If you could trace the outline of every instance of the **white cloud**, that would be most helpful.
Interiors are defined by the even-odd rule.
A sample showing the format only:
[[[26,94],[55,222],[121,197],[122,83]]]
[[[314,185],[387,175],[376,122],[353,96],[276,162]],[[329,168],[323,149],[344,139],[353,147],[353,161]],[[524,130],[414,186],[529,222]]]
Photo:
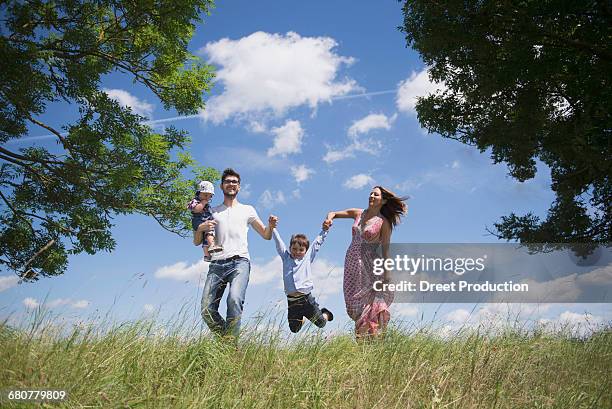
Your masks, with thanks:
[[[348,131],[348,135],[352,137],[358,136],[360,134],[366,134],[372,130],[377,129],[382,129],[389,130],[397,117],[397,113],[390,117],[388,117],[384,114],[370,114],[363,118],[353,122]]]
[[[291,31],[285,35],[256,32],[248,36],[235,40],[225,38],[215,42],[208,43],[200,50],[207,54],[210,62],[219,66],[216,79],[224,86],[222,94],[209,99],[206,110],[202,112],[202,117],[215,123],[220,123],[233,116],[246,116],[253,114],[272,113],[279,116],[291,108],[306,104],[315,109],[321,102],[330,102],[333,97],[344,95],[359,88],[354,80],[347,78],[341,80],[337,79],[339,69],[344,65],[351,65],[355,59],[341,56],[335,53],[336,41],[328,37],[303,37]]]
[[[155,309],[154,305],[150,304],[146,304],[143,306],[143,310],[146,315],[149,315],[154,313]]]
[[[355,190],[361,189],[366,186],[374,184],[374,180],[371,176],[364,174],[358,174],[351,177],[345,181],[344,186],[349,189],[357,189]]]
[[[314,169],[309,168],[304,165],[301,165],[297,166],[292,166],[291,168],[291,172],[297,183],[300,183],[309,179],[311,175],[315,173]]]
[[[69,306],[76,309],[80,309],[87,308],[90,303],[88,300],[82,300],[74,301],[69,298],[59,298],[46,302],[43,304],[45,308],[55,308],[68,305]],[[29,297],[23,300],[23,304],[29,309],[35,308],[41,305],[36,299]]]
[[[40,304],[39,303],[36,299],[29,297],[28,297],[23,300],[23,302],[24,306],[28,309],[33,309],[37,308]]]
[[[515,328],[520,330],[533,329],[543,330],[549,333],[569,333],[573,335],[585,336],[603,328],[607,322],[602,316],[594,315],[588,312],[565,311],[557,316],[546,318],[540,318],[553,307],[560,304],[532,303],[487,303],[475,312],[460,308],[445,314],[446,321],[442,327],[436,329],[436,333],[440,330],[442,334],[451,334],[461,330],[472,330],[485,331],[490,334],[500,333],[509,328]],[[585,306],[580,303],[573,306]]]
[[[543,327],[546,330],[553,333],[558,332],[568,332],[573,335],[583,336],[587,336],[598,330],[605,328],[606,322],[602,317],[587,312],[581,313],[577,313],[569,310],[560,314],[558,317],[550,319],[540,319],[539,322]]]
[[[239,194],[240,194],[241,198],[248,199],[251,195],[252,193],[250,184],[246,184],[242,186],[241,186]]]
[[[301,197],[301,191],[298,189],[296,189],[292,191],[292,197],[296,199],[300,199]]]
[[[275,136],[273,147],[266,152],[269,157],[279,155],[284,157],[289,154],[297,153],[301,152],[301,148],[304,132],[299,121],[295,120],[287,120],[283,126],[274,128],[271,131]]]
[[[4,291],[17,285],[19,279],[20,278],[15,275],[10,275],[6,276],[0,276],[0,292]]]
[[[345,159],[354,157],[356,152],[361,152],[376,155],[380,152],[383,146],[381,142],[371,138],[360,138],[360,135],[364,135],[375,129],[384,129],[389,130],[397,117],[397,113],[390,117],[383,114],[370,114],[363,118],[353,122],[348,131],[348,135],[351,143],[343,148],[332,148],[327,145],[327,151],[323,158],[324,161],[329,164]]]
[[[193,264],[189,265],[185,262],[180,262],[167,266],[163,266],[159,268],[154,272],[154,276],[161,279],[165,278],[180,281],[188,281],[192,280],[197,281],[202,274],[208,273],[209,263],[202,260],[200,260]]]
[[[525,322],[529,320],[533,320],[550,310],[552,304],[544,303],[486,303],[479,310],[473,313],[470,320],[476,326],[480,325],[484,327],[489,327],[492,329],[500,329],[510,324],[514,324],[518,322]]]
[[[251,267],[251,271],[250,275],[249,282],[256,285],[264,284],[274,280],[278,280],[282,284],[282,264],[281,260],[279,256],[276,256],[268,262],[263,264],[252,263]]]
[[[112,99],[116,100],[121,106],[126,107],[130,107],[134,113],[148,118],[152,118],[152,113],[154,109],[154,105],[150,104],[144,100],[141,100],[128,92],[124,90],[118,89],[103,89],[104,92]]]
[[[264,133],[268,132],[268,130],[266,124],[260,121],[254,120],[253,120],[248,123],[247,129],[251,132],[254,133]]]
[[[65,305],[70,304],[71,300],[69,299],[65,299],[59,298],[54,300],[47,302],[49,303],[45,303],[46,306],[50,308],[54,308]]]
[[[430,81],[427,69],[425,69],[419,72],[412,72],[409,78],[399,83],[396,98],[396,104],[399,111],[410,113],[414,113],[418,97],[424,97],[439,90],[444,90],[445,88],[444,84],[437,84]]]
[[[318,300],[325,300],[328,296],[341,293],[342,289],[344,266],[341,264],[339,265],[325,258],[317,257],[312,266],[312,275],[314,287],[314,291]]]
[[[281,205],[286,203],[286,199],[284,193],[281,191],[275,191],[265,190],[260,197],[258,201],[259,206],[265,209],[271,209],[280,204]]]
[[[457,309],[450,312],[446,315],[446,319],[455,323],[465,323],[470,317],[470,312],[464,309]]]
[[[577,313],[570,311],[566,311],[561,313],[558,319],[559,322],[574,326],[595,325],[602,322],[602,318],[594,315],[590,313]]]
[[[336,162],[345,159],[349,158],[354,157],[354,149],[350,146],[340,150],[334,150],[329,148],[326,154],[324,155],[323,160],[328,164]]]
[[[70,305],[74,308],[78,309],[82,309],[86,308],[90,305],[90,301],[86,300],[79,300],[74,302]]]

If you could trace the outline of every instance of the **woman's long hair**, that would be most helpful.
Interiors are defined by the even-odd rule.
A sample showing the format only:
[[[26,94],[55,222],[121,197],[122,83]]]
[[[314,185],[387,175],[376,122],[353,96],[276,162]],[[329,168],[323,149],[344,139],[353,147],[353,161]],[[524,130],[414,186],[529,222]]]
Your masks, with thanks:
[[[408,196],[404,197],[400,197],[395,194],[387,189],[381,186],[376,186],[373,188],[377,188],[381,191],[382,199],[387,201],[381,208],[380,213],[390,222],[392,230],[400,221],[400,218],[407,213],[407,206],[404,202],[409,198]]]

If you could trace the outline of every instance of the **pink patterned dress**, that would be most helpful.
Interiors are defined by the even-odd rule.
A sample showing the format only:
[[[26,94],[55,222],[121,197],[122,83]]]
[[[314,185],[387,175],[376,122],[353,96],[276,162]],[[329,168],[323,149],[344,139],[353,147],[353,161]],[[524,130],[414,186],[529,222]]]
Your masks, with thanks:
[[[344,268],[344,279],[343,288],[347,313],[356,323],[356,330],[357,336],[370,335],[375,335],[384,329],[390,317],[388,306],[393,302],[393,293],[380,293],[373,290],[373,282],[382,278],[373,274],[373,260],[376,256],[367,249],[364,245],[380,243],[380,234],[384,219],[379,215],[370,218],[365,225],[361,221],[362,210],[355,219],[352,229],[352,241],[346,253]]]

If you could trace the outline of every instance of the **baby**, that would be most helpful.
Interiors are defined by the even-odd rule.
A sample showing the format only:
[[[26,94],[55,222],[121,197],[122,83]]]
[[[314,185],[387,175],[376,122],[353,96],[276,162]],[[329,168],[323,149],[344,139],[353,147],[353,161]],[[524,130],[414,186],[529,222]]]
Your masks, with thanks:
[[[192,219],[192,227],[195,232],[201,223],[213,219],[210,209],[209,203],[214,195],[214,185],[208,181],[201,181],[198,185],[194,198],[188,203],[187,208],[191,211]],[[205,260],[210,261],[212,253],[221,252],[223,248],[215,244],[215,233],[213,229],[211,231],[203,233],[204,237],[204,241],[207,245],[204,246]]]
[[[325,308],[320,309],[318,304],[312,295],[313,285],[311,278],[311,266],[327,234],[330,224],[324,223],[321,233],[313,240],[312,246],[309,246],[309,239],[303,234],[296,234],[291,237],[289,250],[288,251],[276,228],[278,218],[272,215],[269,219],[269,225],[273,230],[273,236],[276,243],[276,249],[282,260],[284,289],[287,296],[288,306],[288,321],[291,332],[295,333],[299,332],[303,324],[304,316],[320,328],[324,327],[328,321],[333,321],[333,314]]]

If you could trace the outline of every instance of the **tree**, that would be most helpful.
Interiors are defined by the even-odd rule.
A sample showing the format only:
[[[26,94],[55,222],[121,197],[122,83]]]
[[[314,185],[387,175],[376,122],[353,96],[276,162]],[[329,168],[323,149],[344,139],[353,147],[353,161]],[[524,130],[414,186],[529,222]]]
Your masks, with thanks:
[[[611,38],[612,30],[609,2],[590,0],[574,2],[551,0],[527,0],[516,2],[461,0],[442,1],[414,0],[403,4],[404,24],[399,29],[405,33],[407,44],[418,51],[428,66],[431,79],[445,84],[445,90],[419,99],[416,108],[420,123],[431,132],[475,146],[482,152],[490,150],[493,163],[506,162],[511,176],[522,182],[535,176],[537,158],[550,168],[555,198],[544,221],[531,213],[521,216],[511,213],[495,224],[494,234],[499,238],[527,243],[571,243],[604,243],[612,241],[611,183],[612,163],[610,141],[612,130]]]
[[[179,114],[193,114],[204,106],[203,92],[209,91],[214,74],[213,69],[189,53],[186,46],[202,13],[208,13],[213,0],[158,0],[154,1],[106,0],[83,2],[76,0],[40,1],[3,1],[1,5],[0,68],[0,263],[26,280],[61,274],[65,271],[70,254],[110,251],[116,246],[111,233],[114,215],[141,214],[152,217],[165,229],[182,235],[190,228],[184,204],[193,191],[192,184],[185,176],[190,169],[198,178],[219,179],[219,174],[214,169],[198,167],[185,149],[190,139],[185,132],[169,127],[160,134],[143,124],[143,118],[109,98],[100,88],[103,76],[115,73],[126,75],[153,92],[167,109],[174,108]],[[51,103],[63,103],[78,107],[78,119],[58,129],[40,119]],[[54,135],[58,145],[57,153],[40,147],[17,148],[11,141],[28,135],[28,127]]]

